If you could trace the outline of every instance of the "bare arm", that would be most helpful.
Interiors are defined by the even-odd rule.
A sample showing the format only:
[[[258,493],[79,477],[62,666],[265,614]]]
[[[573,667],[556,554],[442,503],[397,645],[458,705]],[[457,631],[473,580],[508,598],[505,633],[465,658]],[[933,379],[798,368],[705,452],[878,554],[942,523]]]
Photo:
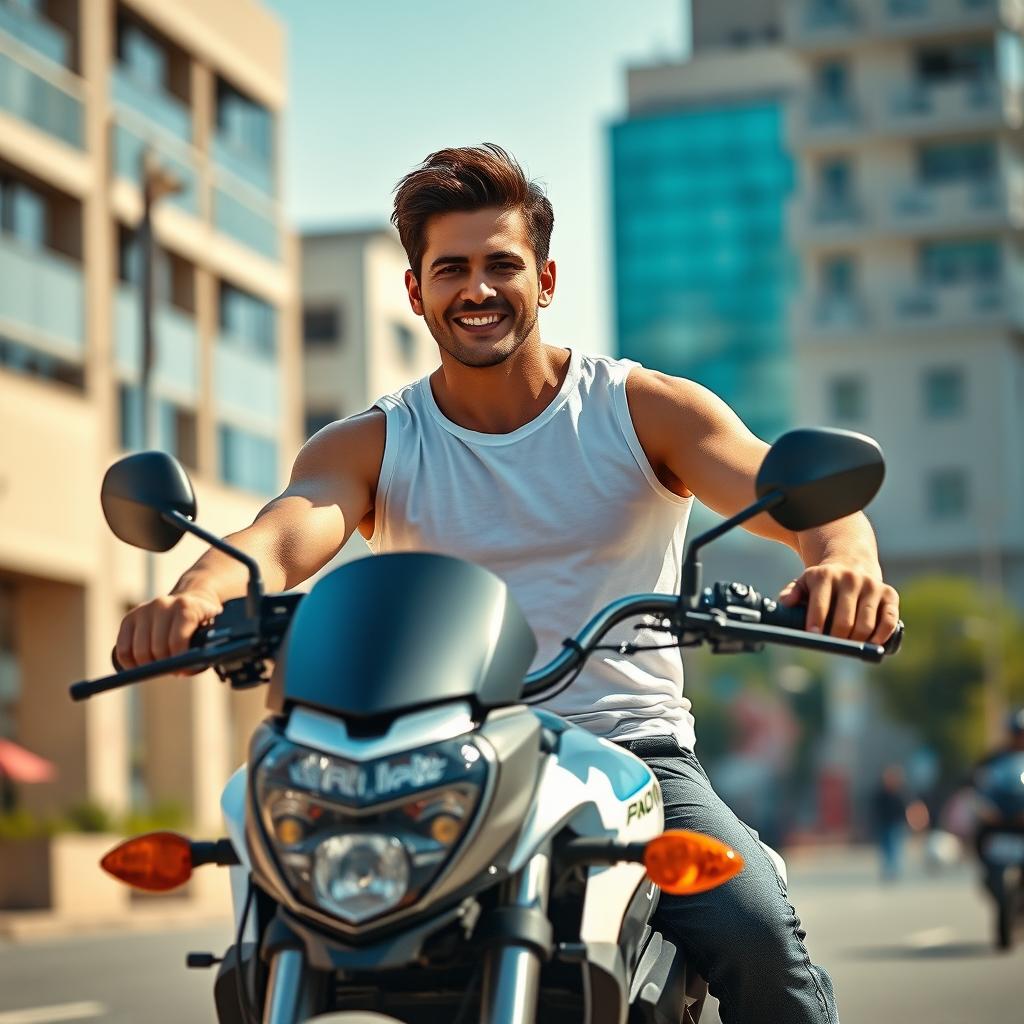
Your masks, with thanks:
[[[755,436],[723,401],[697,383],[638,368],[628,377],[627,392],[631,417],[645,453],[662,482],[681,495],[695,494],[705,505],[728,517],[755,501],[754,481],[769,446]],[[807,629],[822,631],[830,608],[833,612],[832,635],[883,643],[891,634],[898,619],[898,595],[883,582],[874,535],[864,514],[858,513],[818,528],[799,532],[788,531],[767,515],[760,515],[745,525],[750,532],[789,545],[801,558],[807,569],[779,595],[786,604],[808,603]]]
[[[380,410],[372,410],[326,427],[307,442],[295,460],[288,487],[261,510],[252,525],[225,538],[258,561],[268,592],[290,589],[311,576],[335,555],[365,516],[371,512],[384,450],[385,418]],[[245,594],[248,573],[238,561],[211,548],[177,581],[170,594],[134,608],[123,620],[116,645],[118,660],[127,668],[184,651],[198,624],[219,612],[225,600]]]

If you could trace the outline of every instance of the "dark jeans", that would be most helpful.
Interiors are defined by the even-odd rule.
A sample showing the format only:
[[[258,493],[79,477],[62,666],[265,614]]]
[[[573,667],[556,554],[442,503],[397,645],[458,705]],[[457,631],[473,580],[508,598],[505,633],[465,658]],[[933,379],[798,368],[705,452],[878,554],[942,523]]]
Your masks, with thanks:
[[[646,738],[622,743],[649,765],[661,784],[666,829],[688,829],[718,838],[739,852],[745,860],[743,872],[718,888],[693,896],[674,896],[662,893],[655,922],[679,943],[709,984],[709,990],[719,1001],[723,1024],[839,1024],[832,983],[825,970],[813,964],[803,943],[805,933],[787,894],[786,887],[752,829],[744,825],[716,794],[695,754],[667,738]]]

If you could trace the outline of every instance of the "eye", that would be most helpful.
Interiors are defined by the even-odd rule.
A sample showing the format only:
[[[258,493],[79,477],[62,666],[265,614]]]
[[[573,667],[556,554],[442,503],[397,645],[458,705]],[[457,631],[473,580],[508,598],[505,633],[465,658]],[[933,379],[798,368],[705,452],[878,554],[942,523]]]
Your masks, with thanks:
[[[511,262],[499,262],[493,265],[495,268],[501,270],[514,271],[518,270],[518,265]]]

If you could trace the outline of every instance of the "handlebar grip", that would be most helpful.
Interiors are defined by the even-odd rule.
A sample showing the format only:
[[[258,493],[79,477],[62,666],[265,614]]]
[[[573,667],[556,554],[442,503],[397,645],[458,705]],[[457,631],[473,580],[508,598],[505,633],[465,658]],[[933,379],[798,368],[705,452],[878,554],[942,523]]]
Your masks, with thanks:
[[[765,624],[799,630],[805,630],[806,610],[806,605],[787,606],[778,602],[765,600],[762,620]],[[905,628],[904,623],[900,619],[892,636],[882,645],[887,656],[897,653],[901,646]],[[825,635],[829,632],[832,622],[831,610],[825,622]]]

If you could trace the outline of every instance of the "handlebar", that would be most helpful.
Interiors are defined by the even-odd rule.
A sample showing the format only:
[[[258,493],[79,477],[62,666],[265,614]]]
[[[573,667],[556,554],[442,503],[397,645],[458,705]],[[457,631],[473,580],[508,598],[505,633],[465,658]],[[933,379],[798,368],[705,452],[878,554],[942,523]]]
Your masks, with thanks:
[[[675,594],[644,594],[621,598],[598,612],[575,637],[564,641],[564,649],[548,664],[525,676],[522,697],[532,703],[582,665],[610,630],[628,618],[645,615],[655,620],[653,626],[677,637],[680,647],[708,643],[717,654],[759,650],[766,642],[843,655],[874,663],[899,650],[904,630],[902,621],[885,646],[804,631],[805,606],[786,607],[741,583],[717,583],[706,589],[696,608],[687,605]],[[76,702],[106,691],[175,672],[214,668],[220,677],[238,689],[266,681],[266,661],[274,657],[303,594],[264,595],[258,621],[247,616],[244,597],[225,602],[224,609],[213,621],[194,632],[188,652],[123,671],[114,657],[115,675],[73,683],[69,693]]]

